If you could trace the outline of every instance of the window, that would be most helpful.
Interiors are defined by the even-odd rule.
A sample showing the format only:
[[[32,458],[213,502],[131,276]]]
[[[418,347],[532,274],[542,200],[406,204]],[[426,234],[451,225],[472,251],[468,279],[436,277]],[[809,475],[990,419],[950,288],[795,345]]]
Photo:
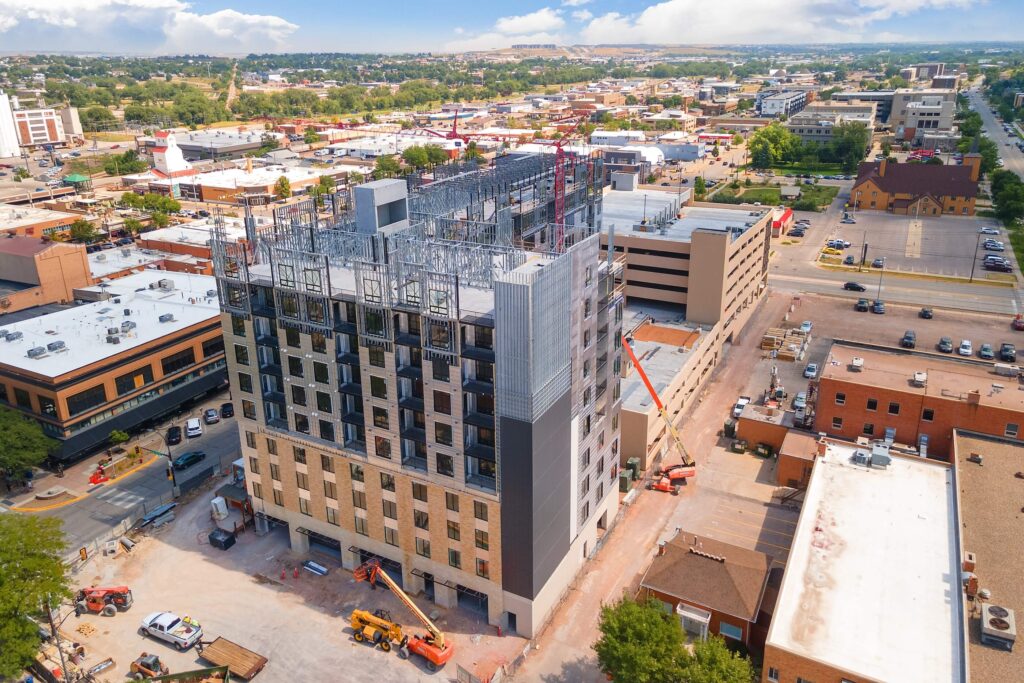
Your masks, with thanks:
[[[316,394],[316,402],[318,411],[326,413],[331,413],[333,407],[330,395],[324,392],[317,391]]]
[[[253,393],[252,382],[252,377],[248,374],[239,372],[238,375],[239,384],[239,388],[242,392],[249,393]]]
[[[273,455],[277,455],[278,451],[277,450],[277,445],[275,440],[270,438],[266,439],[268,453]]]
[[[1011,438],[1016,438],[1018,434],[1019,430],[1019,425],[1012,423],[1008,423],[1004,431],[1004,436]]]
[[[310,335],[311,345],[312,351],[319,353],[326,353],[326,337],[321,332],[312,332]]]
[[[263,499],[262,489],[262,485],[258,482],[252,482],[252,488],[253,496],[259,499]]]
[[[375,454],[379,457],[391,459],[391,444],[390,440],[379,436],[375,436]]]
[[[450,367],[443,359],[434,359],[432,365],[432,375],[434,380],[439,381],[448,382],[450,379]]]
[[[355,515],[354,518],[354,529],[358,534],[362,535],[367,536],[368,534],[367,522],[365,518]]]
[[[459,550],[449,549],[449,565],[455,568],[461,568],[461,554]]]
[[[339,525],[338,521],[337,512],[334,508],[329,507],[325,507],[325,511],[326,521],[331,524],[337,526]]]
[[[56,417],[57,413],[56,401],[52,398],[43,396],[37,396],[41,414]]]
[[[397,506],[395,501],[383,500],[382,503],[383,515],[388,518],[393,519],[397,519]]]
[[[324,440],[333,442],[335,440],[334,435],[334,426],[330,421],[322,420],[318,420],[319,424],[320,438]]]
[[[321,469],[325,472],[333,473],[335,471],[333,459],[329,456],[325,454],[321,454],[320,458],[321,460]]]
[[[846,399],[845,393],[837,392],[835,396],[835,405],[845,405]]]
[[[207,340],[202,343],[202,348],[203,358],[207,359],[224,352],[224,338],[220,336],[215,338]]]
[[[296,377],[302,378],[304,375],[303,364],[301,359],[296,357],[288,357],[288,366],[290,375]]]
[[[256,415],[255,402],[247,400],[242,400],[242,412],[244,417],[250,419],[256,419]]]
[[[294,415],[295,430],[302,433],[308,434],[310,431],[310,427],[308,418],[306,415],[296,412]]]
[[[447,454],[439,453],[436,456],[436,471],[440,474],[451,477],[454,477],[454,460],[452,456]]]
[[[372,410],[374,427],[375,426],[382,429],[389,429],[389,419],[388,412],[385,408],[374,407]]]
[[[162,359],[161,363],[164,375],[171,374],[187,367],[195,363],[195,354],[193,348],[188,348],[171,355]],[[238,348],[236,345],[236,353]]]
[[[474,514],[475,518],[484,521],[488,521],[488,510],[486,504],[482,502],[478,501],[474,501]]]
[[[352,498],[354,507],[365,510],[367,508],[366,495],[364,491],[354,490],[352,492]]]
[[[442,445],[451,446],[453,442],[452,429],[450,425],[437,422],[439,423],[435,423],[435,438],[436,442]]]
[[[307,516],[311,516],[311,513],[309,503],[307,499],[301,497],[298,499],[299,505],[299,509],[302,514]]]
[[[743,632],[741,628],[723,621],[719,621],[719,633],[724,637],[735,640],[742,641]]]
[[[247,431],[245,433],[245,439],[247,447],[252,448],[256,448],[256,440],[255,433]]]
[[[364,469],[362,465],[355,463],[350,463],[350,471],[351,481],[364,482]]]
[[[106,403],[106,397],[105,390],[103,385],[96,386],[68,397],[67,402],[68,411],[70,416],[74,416]]]
[[[797,683],[813,683],[811,680],[802,678],[803,677],[797,677],[796,682]]]
[[[445,492],[446,505],[446,509],[451,511],[458,512],[459,510],[459,500],[458,495],[450,492]]]
[[[371,376],[370,380],[371,394],[374,398],[387,399],[387,388],[385,380],[381,377]]]
[[[897,402],[890,402],[888,406],[888,413],[891,415],[898,415],[900,411],[900,404]]]
[[[450,521],[450,519],[447,523],[447,535],[449,539],[457,541],[460,540],[460,527],[458,522]]]
[[[380,475],[381,488],[386,491],[395,492],[395,480],[393,475],[386,473],[382,472]]]
[[[281,481],[279,465],[271,462],[270,467],[270,475],[273,480],[277,481]]]
[[[874,423],[865,423],[863,426],[863,434],[870,436],[874,434]]]
[[[436,413],[451,415],[451,397],[449,393],[438,391],[433,391],[433,408]]]
[[[116,378],[115,383],[118,395],[120,396],[131,392],[153,382],[153,374],[150,365],[139,369]],[[248,390],[251,394],[251,382]]]
[[[301,338],[298,330],[289,327],[285,329],[285,337],[287,345],[292,347],[299,348],[301,345]]]
[[[483,578],[489,578],[489,561],[483,559],[477,558],[476,561],[476,574]]]
[[[475,532],[475,543],[476,547],[485,550],[489,550],[489,535],[487,531],[477,529]]]
[[[23,389],[15,387],[14,392],[15,398],[15,402],[17,406],[28,410],[32,410],[31,398],[28,392]]]
[[[867,399],[866,405],[866,409],[870,411],[877,411],[878,403],[877,399]]]
[[[274,503],[279,506],[284,506],[283,498],[283,494],[281,490],[275,488],[272,491]]]
[[[412,494],[414,499],[419,501],[426,502],[428,501],[428,491],[426,485],[416,482],[412,482]]]
[[[493,331],[490,327],[474,326],[475,346],[480,348],[489,349],[493,349]]]
[[[419,510],[414,510],[414,527],[425,530],[429,530],[429,516],[427,512]]]
[[[934,409],[927,408],[922,410],[922,420],[925,421],[930,422],[934,420]]]
[[[397,529],[385,526],[384,531],[385,542],[393,546],[399,546]]]
[[[313,361],[314,378],[316,382],[321,383],[328,384],[329,382],[328,366],[324,363],[317,361]]]
[[[296,479],[298,488],[305,490],[309,490],[308,475],[304,473],[298,472],[296,474]]]
[[[260,472],[259,466],[259,462],[257,458],[251,455],[249,458],[250,471],[255,474],[259,474]]]
[[[421,556],[428,558],[430,557],[430,544],[429,540],[421,538],[416,538],[415,543],[416,553]]]
[[[232,314],[231,321],[232,333],[237,336],[243,337],[246,335],[245,322],[243,318],[233,315]]]
[[[843,427],[843,421],[841,417],[833,417],[832,422],[832,428],[840,431]]]
[[[333,500],[337,500],[337,487],[335,482],[324,481],[324,485],[325,497]]]
[[[305,388],[297,385],[291,385],[292,403],[302,406],[306,406],[307,402]]]
[[[778,669],[774,667],[769,667],[768,669],[767,678],[770,683],[778,683],[780,675]]]
[[[368,350],[369,360],[369,365],[377,367],[385,368],[385,353],[383,349],[379,348],[371,348]]]

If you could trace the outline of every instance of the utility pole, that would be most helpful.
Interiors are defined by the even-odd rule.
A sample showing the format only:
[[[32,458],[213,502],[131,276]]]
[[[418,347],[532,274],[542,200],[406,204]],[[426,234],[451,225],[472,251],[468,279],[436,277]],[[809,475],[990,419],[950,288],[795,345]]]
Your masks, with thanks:
[[[69,681],[66,663],[61,645],[59,631],[59,627],[55,622],[53,616],[53,611],[51,608],[49,600],[47,600],[46,605],[47,615],[52,635],[56,645],[61,664],[62,680],[66,683]]]
[[[976,244],[976,248],[972,262],[971,272],[969,282],[973,283],[973,279],[975,274],[978,252],[980,248],[982,233],[979,233],[977,239]]]

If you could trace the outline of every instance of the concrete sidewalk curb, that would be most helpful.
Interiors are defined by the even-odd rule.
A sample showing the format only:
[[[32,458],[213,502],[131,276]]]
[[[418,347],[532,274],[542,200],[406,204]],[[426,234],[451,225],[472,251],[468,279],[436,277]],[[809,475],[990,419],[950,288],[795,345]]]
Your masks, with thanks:
[[[105,487],[118,482],[146,468],[156,460],[165,457],[158,455],[154,455],[144,462],[128,470],[117,477],[102,483],[98,486],[86,493],[77,497],[47,506],[35,507],[25,507],[25,502],[18,506],[7,508],[13,512],[17,512],[25,514],[50,511],[72,505],[93,495],[104,489]]]

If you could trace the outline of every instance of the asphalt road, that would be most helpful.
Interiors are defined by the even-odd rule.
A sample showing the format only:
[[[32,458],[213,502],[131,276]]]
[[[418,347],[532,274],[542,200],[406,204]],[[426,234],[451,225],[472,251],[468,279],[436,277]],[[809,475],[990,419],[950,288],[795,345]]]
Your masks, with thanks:
[[[998,145],[1000,155],[1004,160],[1004,169],[1014,171],[1024,179],[1024,154],[1015,145],[1021,138],[1010,138],[1003,129],[1001,124],[996,121],[989,106],[982,96],[973,90],[968,90],[967,95],[975,110],[979,112],[983,123],[986,135]]]

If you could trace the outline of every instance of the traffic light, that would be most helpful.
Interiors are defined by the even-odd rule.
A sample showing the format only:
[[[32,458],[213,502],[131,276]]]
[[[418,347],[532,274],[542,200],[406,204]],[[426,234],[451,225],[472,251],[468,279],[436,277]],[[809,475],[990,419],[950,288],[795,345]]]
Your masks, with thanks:
[[[141,455],[141,449],[139,445],[134,446],[134,452],[136,457],[137,457]]]
[[[166,475],[168,480],[172,480],[173,482],[173,474],[171,466],[166,467]]]

